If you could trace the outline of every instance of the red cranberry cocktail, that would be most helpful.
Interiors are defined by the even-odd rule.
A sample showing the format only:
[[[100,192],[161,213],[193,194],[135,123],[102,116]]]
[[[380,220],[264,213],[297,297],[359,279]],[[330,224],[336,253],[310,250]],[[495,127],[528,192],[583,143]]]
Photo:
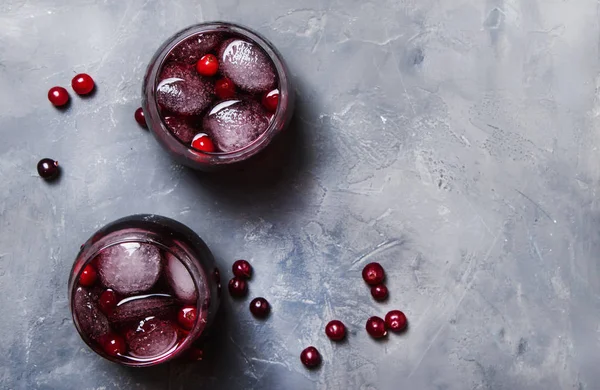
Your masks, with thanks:
[[[220,284],[212,255],[205,243],[189,228],[171,219],[152,215],[137,215],[124,218],[111,223],[98,231],[83,245],[74,263],[69,280],[70,307],[75,325],[83,340],[96,352],[109,360],[131,366],[150,366],[169,360],[180,355],[206,333],[216,313],[219,304]]]
[[[288,125],[293,109],[293,91],[287,69],[281,57],[274,47],[263,38],[246,28],[228,23],[216,22],[196,25],[173,36],[158,50],[147,69],[142,92],[142,105],[147,125],[161,144],[180,162],[191,167],[205,170],[245,160],[264,149],[275,136]]]

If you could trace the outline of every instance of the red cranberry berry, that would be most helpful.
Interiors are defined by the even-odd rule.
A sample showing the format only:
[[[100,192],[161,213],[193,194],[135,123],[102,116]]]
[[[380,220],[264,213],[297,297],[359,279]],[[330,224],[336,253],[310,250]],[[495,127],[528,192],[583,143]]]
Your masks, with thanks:
[[[136,109],[134,116],[135,119],[138,124],[143,127],[146,128],[147,126],[144,113],[142,108],[140,107]]]
[[[179,323],[181,327],[187,330],[191,330],[194,326],[196,322],[197,314],[197,309],[193,306],[183,306],[178,312],[177,318]]]
[[[385,322],[382,318],[375,316],[368,318],[366,325],[366,329],[370,336],[374,338],[381,338],[387,335],[386,326]]]
[[[196,69],[198,73],[204,76],[213,76],[217,73],[219,68],[219,64],[217,58],[212,54],[206,54],[200,58],[196,65]]]
[[[94,88],[94,81],[90,75],[82,73],[75,76],[72,80],[72,87],[75,92],[80,95],[86,95],[90,93]]]
[[[276,89],[265,94],[262,99],[262,103],[265,108],[269,111],[271,112],[275,112],[277,108],[279,100],[279,91],[280,90]]]
[[[339,341],[345,338],[346,332],[346,327],[341,321],[337,320],[331,320],[326,326],[325,330],[326,334],[331,340],[335,341]]]
[[[38,162],[37,167],[37,171],[39,175],[43,178],[48,180],[53,179],[59,174],[59,169],[58,162],[53,160],[49,158],[44,158]]]
[[[246,280],[243,279],[238,277],[235,277],[230,280],[228,285],[229,291],[231,296],[236,297],[242,297],[246,295],[248,289],[247,285]]]
[[[98,303],[103,313],[107,315],[111,314],[116,306],[118,302],[118,297],[116,293],[111,289],[107,289],[100,295]]]
[[[388,289],[385,284],[377,284],[379,285],[372,286],[371,289],[371,294],[374,299],[378,301],[383,301],[387,299],[388,295]]]
[[[48,95],[49,100],[54,106],[59,107],[64,106],[69,100],[69,95],[67,90],[63,87],[55,86],[49,90]]]
[[[398,310],[392,310],[386,314],[385,318],[386,328],[394,332],[400,332],[406,329],[407,323],[407,319],[405,315],[402,311]]]
[[[234,275],[235,276],[246,279],[250,279],[252,272],[252,268],[249,262],[245,260],[237,260],[233,263],[232,267],[232,271]]]
[[[383,268],[379,263],[374,262],[366,265],[362,272],[362,276],[365,282],[370,285],[375,285],[379,284],[384,280],[385,274]]]
[[[104,350],[108,355],[113,356],[123,355],[126,351],[126,347],[124,339],[118,335],[114,334],[108,334],[103,338],[102,345]]]
[[[250,312],[256,317],[263,318],[265,317],[269,314],[270,310],[270,305],[266,299],[261,297],[259,297],[252,300],[249,307],[250,308]]]
[[[214,144],[208,135],[204,133],[200,133],[195,136],[194,137],[191,144],[192,147],[197,150],[208,153],[212,153],[215,152],[215,148]]]
[[[203,359],[203,349],[193,346],[188,350],[186,354],[186,358],[190,361],[202,361]]]
[[[79,284],[87,287],[92,286],[95,282],[97,278],[97,273],[95,269],[92,265],[89,264],[84,267],[79,279]]]
[[[230,79],[225,77],[225,78],[220,79],[215,82],[215,93],[219,99],[229,99],[235,95],[235,85]]]
[[[321,362],[321,356],[318,350],[314,346],[310,346],[305,349],[301,352],[300,358],[302,362],[306,367],[311,368],[317,367]]]

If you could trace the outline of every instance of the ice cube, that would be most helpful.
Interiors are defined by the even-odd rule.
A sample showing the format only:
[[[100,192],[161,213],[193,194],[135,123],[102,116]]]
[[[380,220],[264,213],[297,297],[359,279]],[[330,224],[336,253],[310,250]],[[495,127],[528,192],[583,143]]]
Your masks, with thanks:
[[[151,316],[164,317],[168,316],[175,309],[175,300],[166,294],[153,294],[150,295],[128,298],[121,301],[114,310],[109,318],[111,322],[118,323],[136,322]]]
[[[220,69],[223,74],[229,78],[241,89],[250,92],[262,92],[270,90],[275,86],[276,78],[276,74],[271,60],[267,56],[256,44],[239,39],[229,39],[220,46],[218,56],[220,64]]]
[[[110,329],[108,321],[106,317],[100,310],[94,298],[94,294],[89,290],[83,287],[78,287],[75,293],[74,300],[74,311],[81,330],[89,337],[94,340],[98,340],[102,336],[108,333]]]
[[[149,318],[149,319],[141,321],[138,327],[134,332],[130,332],[127,338],[128,350],[132,356],[140,358],[151,358],[159,356],[167,352],[174,347],[177,341],[177,333],[176,329],[171,322],[162,320],[155,318]]]
[[[177,298],[187,303],[194,303],[197,299],[197,291],[193,280],[188,270],[178,258],[169,253],[165,253],[166,263],[165,272],[166,278]]]
[[[176,63],[169,63],[163,69],[160,76],[160,81],[157,87],[157,100],[161,107],[174,114],[183,115],[198,115],[209,106],[214,97],[214,86],[211,79],[200,75],[192,66]]]
[[[179,140],[188,145],[190,144],[196,134],[200,131],[194,124],[193,120],[188,119],[184,117],[172,116],[168,116],[163,119],[165,123],[169,129]]]
[[[226,152],[231,152],[242,148],[248,145],[261,135],[265,131],[269,125],[268,114],[260,104],[251,100],[228,100],[217,104],[208,112],[204,119],[203,124],[204,130],[210,133],[213,141],[219,150]]]
[[[106,249],[100,254],[98,261],[98,269],[101,280],[105,286],[114,290],[118,293],[125,296],[149,290],[156,282],[160,276],[161,268],[161,256],[159,250],[154,246],[149,244],[132,242],[133,243],[125,243],[113,246]]]
[[[169,59],[178,62],[189,64],[194,64],[204,55],[214,50],[223,38],[223,34],[219,33],[202,33],[188,38],[183,42],[174,48],[171,53]]]

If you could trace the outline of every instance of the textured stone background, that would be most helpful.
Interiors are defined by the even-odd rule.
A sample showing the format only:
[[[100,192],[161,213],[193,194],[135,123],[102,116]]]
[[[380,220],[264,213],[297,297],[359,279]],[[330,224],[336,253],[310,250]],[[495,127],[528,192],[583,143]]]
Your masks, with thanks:
[[[0,289],[0,389],[121,389],[597,389],[600,382],[600,267],[598,262],[600,217],[597,196],[600,160],[599,6],[597,1],[511,0],[377,0],[268,0],[126,0],[3,0],[0,4]],[[157,213],[180,220],[198,232],[210,246],[225,270],[235,258],[247,257],[256,269],[250,295],[264,295],[273,303],[273,314],[264,324],[251,319],[246,303],[224,301],[227,320],[219,354],[204,365],[174,363],[150,370],[130,370],[102,360],[85,347],[73,327],[67,305],[66,288],[68,272],[80,244],[102,225],[121,216],[142,212]],[[284,156],[273,146],[274,167],[238,174],[200,175],[172,163],[149,134],[137,127],[132,115],[140,100],[140,86],[145,67],[157,45],[179,29],[208,19],[240,22],[261,32],[277,46],[287,60],[297,84],[298,107]],[[47,89],[56,84],[67,86],[75,72],[89,72],[99,84],[94,98],[76,98],[67,112],[56,111],[46,99]],[[372,341],[363,330],[366,318],[393,308],[404,309],[410,320],[410,331],[382,342]],[[374,303],[359,274],[363,263],[379,260],[387,270],[392,299],[384,305]],[[60,160],[64,174],[58,184],[47,184],[35,175],[35,165],[42,156]],[[333,318],[343,319],[352,330],[347,344],[330,344],[323,332],[324,323]],[[325,356],[321,369],[310,373],[301,366],[298,353],[311,343]]]

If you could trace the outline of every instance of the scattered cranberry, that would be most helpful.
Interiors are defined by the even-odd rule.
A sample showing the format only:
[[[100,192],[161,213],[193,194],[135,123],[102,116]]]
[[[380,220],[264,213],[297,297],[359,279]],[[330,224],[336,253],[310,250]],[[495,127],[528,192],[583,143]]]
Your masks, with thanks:
[[[44,158],[38,162],[37,167],[38,174],[43,178],[48,180],[49,179],[54,179],[58,175],[59,169],[58,162],[48,158]]]
[[[215,93],[219,99],[229,99],[235,95],[235,85],[230,79],[225,77],[225,78],[220,79],[215,82]]]
[[[267,316],[269,314],[270,310],[270,305],[266,299],[261,297],[259,297],[252,300],[249,307],[252,314],[256,317],[263,318]]]
[[[386,326],[385,322],[382,318],[375,316],[368,318],[366,325],[366,329],[370,336],[374,338],[381,338],[387,335]]]
[[[249,262],[245,260],[238,260],[233,263],[232,268],[233,275],[241,278],[248,279],[251,277],[252,272],[252,268]]]
[[[145,128],[147,127],[147,126],[144,113],[142,108],[140,106],[135,112],[134,117],[137,123],[141,126]]]
[[[392,310],[386,314],[385,319],[386,327],[390,330],[396,332],[400,332],[406,329],[407,323],[407,319],[405,315],[402,311],[398,310]]]
[[[90,93],[94,88],[94,80],[88,74],[82,73],[75,76],[72,80],[72,87],[75,92],[80,95],[86,95]]]
[[[379,285],[372,286],[371,289],[371,294],[374,299],[378,301],[383,301],[387,299],[388,295],[388,289],[385,284],[377,284]]]
[[[97,278],[97,273],[95,269],[92,265],[88,264],[89,265],[86,265],[81,274],[79,280],[79,284],[87,287],[92,286],[95,282]]]
[[[311,368],[317,367],[321,362],[321,357],[319,352],[314,346],[310,346],[305,349],[301,352],[300,358],[302,362],[306,367]]]
[[[69,95],[67,90],[63,87],[55,86],[49,90],[48,95],[49,100],[54,106],[59,107],[64,106],[69,100]]]
[[[209,54],[205,54],[207,55],[202,56],[198,62],[197,61],[196,68],[197,72],[204,76],[213,76],[217,73],[219,68],[219,64],[217,59],[215,55]]]
[[[235,277],[230,280],[228,285],[229,291],[231,296],[236,297],[242,297],[246,295],[248,290],[246,281],[245,280],[238,277]]]
[[[112,313],[118,302],[118,298],[116,293],[111,289],[107,289],[100,295],[98,303],[100,307],[104,314],[108,315]]]
[[[335,341],[339,341],[345,338],[346,332],[346,327],[341,321],[337,320],[331,320],[326,326],[325,330],[326,334],[330,339]]]
[[[277,108],[279,99],[279,91],[280,90],[276,89],[265,94],[262,99],[262,103],[265,108],[271,112],[275,112]]]
[[[191,144],[192,147],[197,150],[208,153],[212,153],[215,152],[215,148],[214,144],[208,135],[204,133],[200,133],[195,136],[194,137]]]
[[[119,336],[115,334],[109,334],[104,337],[103,342],[103,346],[104,350],[108,355],[112,356],[116,356],[125,354],[126,348],[125,341]]]
[[[362,272],[362,276],[365,282],[370,285],[375,285],[379,284],[384,280],[385,274],[383,268],[379,263],[374,262],[366,265]]]
[[[185,306],[180,309],[178,313],[177,318],[179,323],[183,328],[187,330],[191,330],[194,326],[196,322],[197,314],[197,309],[193,306]]]
[[[201,361],[203,358],[203,349],[192,346],[188,351],[186,355],[187,359],[191,361]]]

